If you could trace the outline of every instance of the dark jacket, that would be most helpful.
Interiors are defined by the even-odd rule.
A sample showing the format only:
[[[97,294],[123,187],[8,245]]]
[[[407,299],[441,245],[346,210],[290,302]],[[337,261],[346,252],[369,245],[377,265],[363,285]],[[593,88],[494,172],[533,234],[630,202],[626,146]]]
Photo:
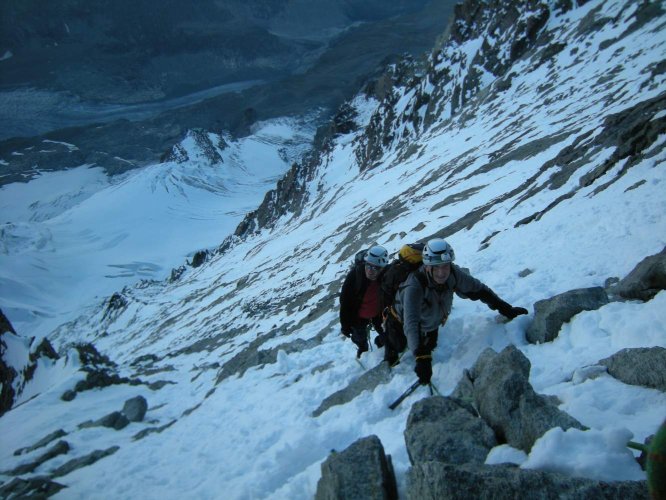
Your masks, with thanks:
[[[363,326],[367,324],[367,320],[359,317],[358,312],[361,306],[369,281],[365,274],[365,268],[364,264],[356,264],[349,272],[344,280],[340,295],[340,320],[342,332],[349,335],[353,326]],[[372,324],[377,332],[382,332],[382,320],[381,313],[372,319]],[[377,278],[380,284],[384,271],[383,269]]]
[[[462,270],[459,266],[451,264],[451,273],[445,284],[439,286],[431,280],[422,269],[410,275],[396,295],[394,307],[401,319],[410,350],[413,351],[419,347],[422,336],[436,329],[447,320],[451,310],[454,293],[463,298],[482,301],[492,309],[504,314],[511,306],[500,298],[486,285]]]

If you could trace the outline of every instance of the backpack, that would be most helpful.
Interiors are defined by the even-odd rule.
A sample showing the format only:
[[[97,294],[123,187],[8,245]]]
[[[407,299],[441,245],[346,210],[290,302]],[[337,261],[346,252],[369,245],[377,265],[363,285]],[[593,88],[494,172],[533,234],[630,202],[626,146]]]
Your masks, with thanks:
[[[390,306],[394,303],[396,293],[401,284],[406,280],[409,274],[419,269],[422,263],[422,250],[425,245],[418,243],[409,244],[403,245],[398,253],[398,258],[389,264],[383,275],[381,284],[382,294],[382,308]]]

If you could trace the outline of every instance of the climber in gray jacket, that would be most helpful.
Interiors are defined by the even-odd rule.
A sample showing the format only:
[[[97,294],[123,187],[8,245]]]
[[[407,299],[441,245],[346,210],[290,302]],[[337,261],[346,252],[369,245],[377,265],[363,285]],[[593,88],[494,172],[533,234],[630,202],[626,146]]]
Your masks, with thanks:
[[[454,251],[444,239],[433,239],[428,242],[423,250],[423,266],[408,277],[398,290],[392,312],[402,325],[407,346],[414,354],[416,361],[415,370],[422,384],[429,384],[432,375],[431,354],[437,343],[438,331],[440,326],[446,323],[451,310],[454,292],[462,298],[481,301],[511,320],[519,315],[529,313],[525,308],[512,306],[498,297],[490,288],[454,264]]]

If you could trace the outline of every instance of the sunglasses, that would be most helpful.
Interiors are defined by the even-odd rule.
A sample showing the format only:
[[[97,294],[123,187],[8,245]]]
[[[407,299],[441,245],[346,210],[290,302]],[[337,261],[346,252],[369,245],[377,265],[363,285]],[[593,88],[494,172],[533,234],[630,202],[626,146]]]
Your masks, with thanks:
[[[380,271],[381,269],[381,267],[366,263],[365,265],[366,269],[370,270],[371,271]]]

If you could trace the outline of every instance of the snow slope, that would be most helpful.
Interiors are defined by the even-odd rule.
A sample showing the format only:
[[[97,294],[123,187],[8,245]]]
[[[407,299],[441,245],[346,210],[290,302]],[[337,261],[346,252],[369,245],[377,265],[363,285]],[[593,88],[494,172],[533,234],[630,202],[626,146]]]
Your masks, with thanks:
[[[277,180],[307,149],[314,133],[312,125],[306,121],[282,119],[259,124],[254,135],[235,141],[226,138],[227,147],[216,152],[221,161],[213,162],[190,135],[180,144],[190,160],[184,163],[173,161],[131,171],[121,176],[109,178],[98,167],[80,166],[67,171],[47,172],[29,183],[16,183],[0,187],[0,209],[4,219],[0,232],[0,295],[3,310],[24,335],[39,335],[68,319],[93,297],[103,298],[141,279],[164,279],[196,251],[218,245],[235,227],[244,215],[260,202],[266,190],[272,188]],[[211,133],[213,143],[221,139]]]

